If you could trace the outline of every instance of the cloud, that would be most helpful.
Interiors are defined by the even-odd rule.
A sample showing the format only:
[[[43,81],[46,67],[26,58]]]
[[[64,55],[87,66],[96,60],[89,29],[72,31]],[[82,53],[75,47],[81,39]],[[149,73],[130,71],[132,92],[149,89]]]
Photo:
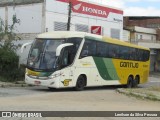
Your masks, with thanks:
[[[102,4],[107,4],[105,5],[113,6],[119,8],[124,8],[125,6],[125,2],[122,0],[111,0],[113,1],[109,0],[105,0],[107,1],[102,0]]]
[[[119,8],[123,8],[124,7],[124,3],[126,3],[122,0],[88,0],[89,2],[93,2],[98,3],[109,6],[111,6]]]
[[[160,16],[160,8],[157,8],[153,6],[149,6],[141,7],[132,6],[132,3],[134,3],[134,6],[137,1],[137,4],[143,4],[143,2],[153,3],[158,4],[160,3],[160,0],[88,0],[91,1],[98,2],[105,5],[111,6],[122,9],[124,12],[124,16]],[[127,6],[129,5],[130,7]]]
[[[124,16],[160,16],[160,9],[157,9],[153,7],[144,8],[136,7],[130,7],[125,9],[124,10]]]
[[[160,2],[160,0],[147,0],[145,1],[152,2]]]

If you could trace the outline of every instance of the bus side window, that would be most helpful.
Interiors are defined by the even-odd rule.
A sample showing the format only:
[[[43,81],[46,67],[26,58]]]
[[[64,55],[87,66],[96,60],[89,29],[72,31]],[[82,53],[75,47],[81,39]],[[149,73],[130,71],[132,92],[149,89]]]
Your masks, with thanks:
[[[63,67],[68,65],[69,63],[68,50],[67,48],[64,48],[63,52],[64,50],[62,58],[62,65],[61,63],[62,67]]]
[[[136,54],[135,50],[136,52],[135,48],[129,48],[129,53],[128,51],[129,58],[127,59],[131,60],[135,60],[135,54]]]
[[[111,58],[112,58],[112,49],[113,49],[111,44],[109,44],[109,50],[108,57]]]
[[[81,58],[89,56],[95,56],[96,54],[96,42],[95,41],[85,40],[85,42],[82,49],[80,57]]]
[[[109,57],[114,58],[119,58],[119,46],[118,45],[110,44],[109,47]]]
[[[137,56],[136,60],[137,59],[139,61],[144,61],[143,51],[145,50],[138,49],[136,50]]]
[[[143,51],[139,49],[138,52],[138,58],[139,56],[138,60],[141,61],[143,60]]]
[[[107,55],[107,44],[102,42],[97,42],[97,47],[96,56],[101,57],[106,57]]]
[[[136,48],[135,59],[137,62],[139,58],[137,57],[139,57],[138,54],[138,49],[137,50]]]
[[[87,57],[88,55],[88,46],[86,44],[83,48],[83,49],[81,53],[82,58],[83,57]]]
[[[149,60],[149,51],[145,50],[143,50],[143,56],[142,54],[143,58],[142,56],[143,61],[145,61]]]
[[[64,49],[64,50],[62,58],[62,66],[67,66],[73,63],[74,57],[75,59],[75,53],[76,55],[75,51],[74,46],[69,46],[65,48]]]
[[[150,60],[149,59],[149,55],[150,55],[149,51],[145,50],[143,52],[143,57],[144,61]]]

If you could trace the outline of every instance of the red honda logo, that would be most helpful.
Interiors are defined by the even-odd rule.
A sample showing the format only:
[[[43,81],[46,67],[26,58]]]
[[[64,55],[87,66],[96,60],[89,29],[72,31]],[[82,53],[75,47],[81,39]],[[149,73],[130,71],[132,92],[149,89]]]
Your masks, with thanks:
[[[80,3],[73,6],[74,11],[75,10],[79,10],[82,4],[83,3]]]
[[[102,35],[102,27],[100,26],[91,26],[91,33],[99,35]]]

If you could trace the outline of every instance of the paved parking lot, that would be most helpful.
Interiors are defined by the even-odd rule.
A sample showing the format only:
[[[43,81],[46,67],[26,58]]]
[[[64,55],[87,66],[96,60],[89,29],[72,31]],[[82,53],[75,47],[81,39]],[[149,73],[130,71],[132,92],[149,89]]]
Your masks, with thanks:
[[[0,88],[0,107],[1,111],[138,111],[160,111],[160,103],[158,102],[146,100],[137,99],[133,97],[129,97],[122,94],[120,94],[116,92],[116,88],[118,88],[121,86],[106,86],[104,87],[99,87],[87,88],[83,91],[73,91],[73,89],[62,89],[50,91],[47,88],[43,87],[21,87],[13,88],[15,87],[7,88]],[[153,85],[160,85],[159,79],[157,78],[150,77],[150,81],[143,85],[138,86],[141,87],[147,87]],[[54,118],[57,119],[64,119],[68,120],[70,118]],[[115,120],[118,118],[107,118],[111,120]],[[42,118],[45,119],[52,119],[50,118]],[[125,117],[124,120],[128,120]],[[102,120],[106,118],[101,118]],[[79,119],[81,118],[77,118],[75,119]],[[95,117],[93,120],[96,119]],[[35,120],[37,120],[36,117]],[[26,119],[25,117],[24,120]]]

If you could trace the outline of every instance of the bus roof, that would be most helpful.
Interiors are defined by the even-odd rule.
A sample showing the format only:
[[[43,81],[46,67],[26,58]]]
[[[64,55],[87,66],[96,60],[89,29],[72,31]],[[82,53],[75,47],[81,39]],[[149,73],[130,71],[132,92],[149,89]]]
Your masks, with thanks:
[[[94,38],[97,38],[102,39],[102,36],[88,33],[84,32],[69,31],[52,31],[54,32],[49,32],[43,33],[38,35],[37,38],[65,38],[76,37],[80,37],[84,38],[86,36],[90,36]]]
[[[60,39],[61,38],[65,38],[78,37],[85,38],[85,37],[94,39],[94,40],[106,42],[114,44],[123,45],[121,46],[126,46],[130,47],[143,49],[148,50],[150,49],[148,48],[147,48],[133,44],[120,40],[104,36],[97,35],[89,33],[84,32],[70,31],[52,31],[54,32],[49,32],[43,33],[38,35],[37,38],[53,39],[54,38]]]
[[[120,45],[125,46],[136,48],[148,50],[150,50],[150,49],[145,47],[134,44],[120,40],[108,37],[104,36],[103,37],[102,39],[107,42],[109,43],[116,44]]]

